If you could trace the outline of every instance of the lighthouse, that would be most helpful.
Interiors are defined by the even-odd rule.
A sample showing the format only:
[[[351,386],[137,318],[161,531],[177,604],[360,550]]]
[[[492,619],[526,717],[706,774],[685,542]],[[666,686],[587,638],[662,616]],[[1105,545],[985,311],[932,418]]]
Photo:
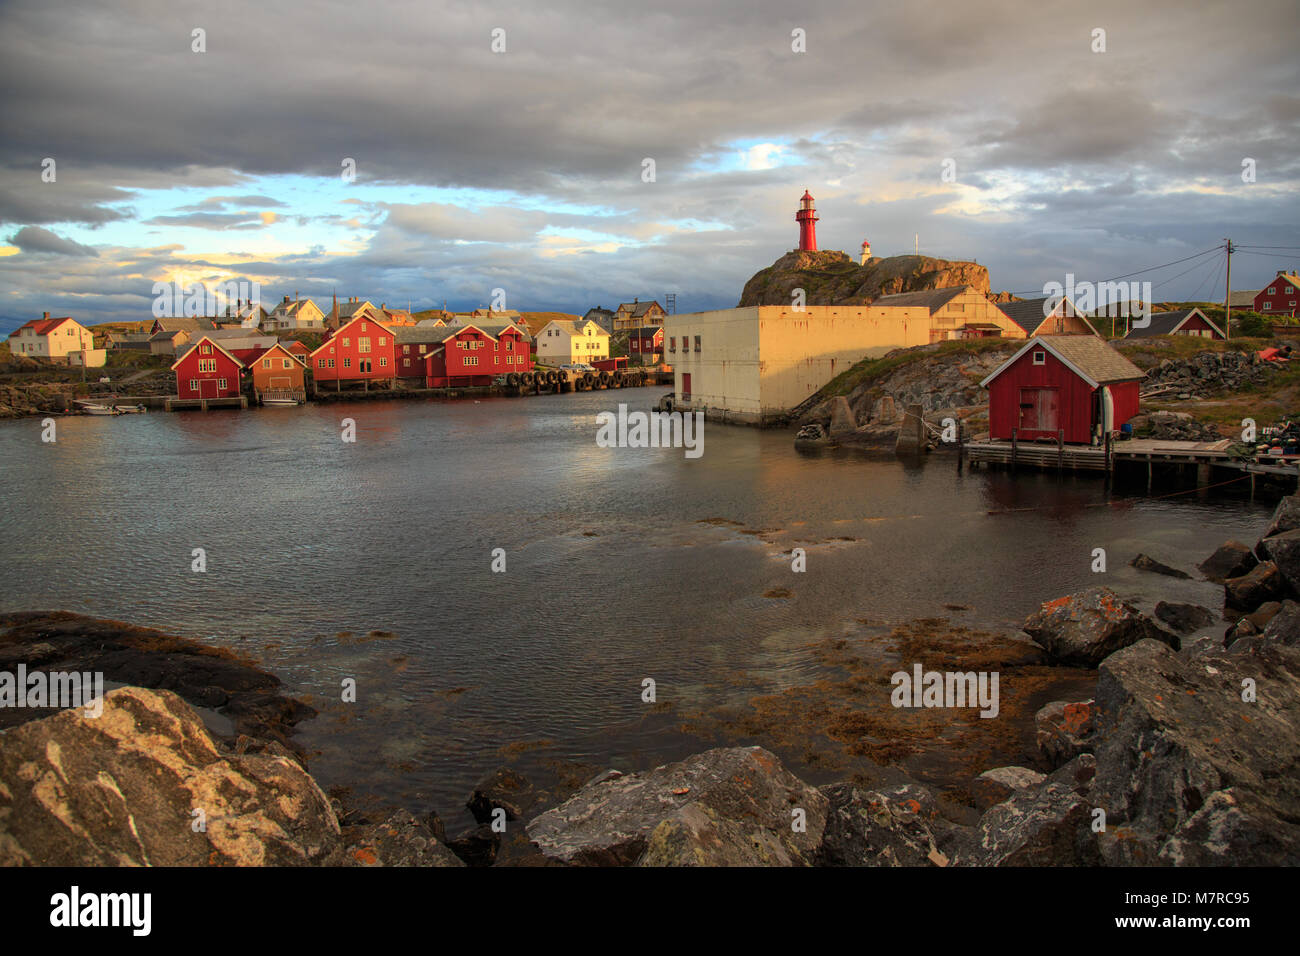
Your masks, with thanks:
[[[860,265],[865,265],[872,256],[869,240],[865,239],[862,241]]]
[[[814,199],[806,189],[800,203],[800,208],[796,215],[800,228],[799,251],[817,251],[815,224],[818,219],[814,205]]]

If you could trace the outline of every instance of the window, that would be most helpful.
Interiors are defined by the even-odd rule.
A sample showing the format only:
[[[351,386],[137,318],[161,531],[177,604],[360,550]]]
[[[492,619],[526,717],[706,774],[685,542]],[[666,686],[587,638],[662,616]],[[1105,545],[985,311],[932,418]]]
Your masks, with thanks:
[[[335,361],[332,357],[328,363],[328,367],[333,370],[336,366]]]
[[[197,391],[199,386],[198,379],[189,379],[189,389],[192,391]]]
[[[282,359],[282,368],[286,370],[291,368],[291,359]]]
[[[506,351],[513,351],[513,341],[506,341]]]
[[[386,345],[386,336],[380,336],[378,340],[378,345],[382,347],[382,346]]]
[[[358,340],[358,348],[361,353],[369,353],[371,349],[370,341],[369,337],[360,337]]]
[[[1277,287],[1269,287],[1268,292],[1269,295],[1275,294],[1276,288]]]
[[[350,358],[346,356],[343,360],[343,368],[350,368]]]
[[[410,359],[408,358],[403,358],[403,366],[405,367],[409,367],[410,365]]]
[[[322,369],[326,367],[326,361],[323,357],[318,360],[318,368],[322,368]]]
[[[1045,351],[1038,350],[1033,353],[1033,365],[1045,365],[1045,361],[1046,355]]]
[[[342,340],[342,347],[346,348],[350,346],[350,338],[345,336]]]
[[[701,351],[701,337],[697,334],[694,339],[695,350],[697,353]]]
[[[1266,300],[1263,305],[1263,309],[1271,309],[1272,305],[1270,300]]]
[[[219,389],[223,390],[227,389],[228,385],[228,381],[225,377],[218,380]]]
[[[271,365],[270,359],[262,359],[262,369],[270,369]]]
[[[206,343],[201,346],[200,350],[201,354],[207,355],[212,354],[212,346]]]
[[[387,361],[386,357],[380,357],[380,367],[387,367]]]
[[[676,351],[676,337],[669,337],[669,351],[675,353]]]

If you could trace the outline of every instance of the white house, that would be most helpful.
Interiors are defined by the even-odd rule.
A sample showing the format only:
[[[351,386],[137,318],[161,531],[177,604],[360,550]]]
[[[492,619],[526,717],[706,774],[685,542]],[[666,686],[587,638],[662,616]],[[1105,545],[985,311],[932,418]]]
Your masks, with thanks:
[[[105,364],[105,351],[94,349],[93,333],[70,317],[51,318],[49,313],[45,312],[42,319],[29,321],[8,336],[11,353],[36,358],[41,358],[60,363],[98,367]]]
[[[536,335],[538,363],[552,366],[579,363],[587,363],[609,357],[609,335],[596,323],[589,320],[574,319],[570,320],[551,320]]]

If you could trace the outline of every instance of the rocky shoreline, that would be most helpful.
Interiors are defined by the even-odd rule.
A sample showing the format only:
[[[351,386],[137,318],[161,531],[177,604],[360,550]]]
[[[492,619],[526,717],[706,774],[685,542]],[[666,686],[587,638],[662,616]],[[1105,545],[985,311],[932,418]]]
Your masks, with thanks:
[[[878,780],[849,779],[814,786],[797,777],[765,746],[721,746],[666,765],[629,773],[609,770],[587,781],[543,790],[508,766],[487,775],[466,799],[477,826],[450,839],[437,812],[400,810],[360,813],[325,795],[292,741],[293,725],[316,712],[281,693],[279,679],[230,652],[144,628],[62,612],[0,615],[0,670],[100,671],[118,687],[105,694],[103,713],[0,708],[0,865],[127,865],[524,866],[531,865],[744,866],[1296,865],[1300,856],[1300,497],[1284,498],[1256,546],[1229,541],[1199,566],[1201,575],[1224,586],[1223,611],[1163,601],[1147,616],[1103,586],[1048,601],[1023,626],[1049,665],[1096,676],[1092,694],[1008,714],[1020,724],[1033,712],[1034,766],[987,767],[965,783],[963,803],[891,766]],[[1140,555],[1133,565],[1154,574],[1188,575]]]

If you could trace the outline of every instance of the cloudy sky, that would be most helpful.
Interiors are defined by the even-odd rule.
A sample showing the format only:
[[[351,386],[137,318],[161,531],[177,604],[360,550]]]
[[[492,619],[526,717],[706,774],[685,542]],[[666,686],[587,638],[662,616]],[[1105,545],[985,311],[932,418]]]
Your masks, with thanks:
[[[0,67],[5,87],[0,172],[0,317],[11,327],[46,310],[91,322],[148,318],[154,281],[258,282],[264,303],[298,291],[328,308],[331,291],[402,305],[476,307],[504,288],[507,308],[573,311],[676,291],[679,311],[734,306],[746,278],[797,244],[794,210],[805,187],[818,199],[820,247],[856,252],[866,237],[879,255],[921,252],[987,264],[993,287],[1028,294],[1069,274],[1097,281],[1209,251],[1227,236],[1252,249],[1233,258],[1233,288],[1257,288],[1279,268],[1300,263],[1300,68],[1293,2],[1016,2],[798,3],[658,0],[654,3],[346,2],[285,3],[118,0],[109,5],[12,0],[0,7]],[[1156,300],[1223,296],[1223,256],[1214,252],[1150,274]],[[1243,182],[1243,160],[1254,159],[1255,182]]]

